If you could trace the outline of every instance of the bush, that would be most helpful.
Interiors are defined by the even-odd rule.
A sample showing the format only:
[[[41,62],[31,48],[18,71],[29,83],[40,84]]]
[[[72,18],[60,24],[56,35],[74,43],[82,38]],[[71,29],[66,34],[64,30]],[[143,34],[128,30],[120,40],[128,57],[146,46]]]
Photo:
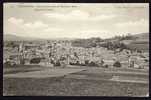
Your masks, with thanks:
[[[11,62],[9,61],[8,61],[4,63],[5,68],[6,67],[10,67],[11,66]]]
[[[109,67],[109,66],[107,64],[102,67],[107,68]]]
[[[88,65],[93,67],[96,66],[97,66],[95,62],[91,61]]]
[[[115,67],[121,67],[121,63],[118,61],[117,61],[112,65]]]
[[[74,65],[74,63],[70,62],[69,63],[70,65]]]
[[[7,67],[12,67],[13,65],[13,67],[17,65],[15,64],[17,63],[8,61],[4,63],[4,66]]]
[[[89,60],[85,60],[85,65],[88,65],[89,64]]]
[[[34,58],[30,60],[30,64],[39,64],[41,60],[41,58]]]
[[[76,61],[76,65],[80,65],[80,62],[78,61]]]

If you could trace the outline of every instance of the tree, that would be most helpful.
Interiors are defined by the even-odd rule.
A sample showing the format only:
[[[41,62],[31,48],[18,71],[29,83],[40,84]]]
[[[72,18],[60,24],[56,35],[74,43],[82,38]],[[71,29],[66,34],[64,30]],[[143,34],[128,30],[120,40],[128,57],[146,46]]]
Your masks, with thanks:
[[[34,58],[30,60],[30,63],[33,64],[39,64],[41,60],[41,58]]]
[[[117,61],[112,65],[115,67],[121,67],[121,63],[118,61]]]

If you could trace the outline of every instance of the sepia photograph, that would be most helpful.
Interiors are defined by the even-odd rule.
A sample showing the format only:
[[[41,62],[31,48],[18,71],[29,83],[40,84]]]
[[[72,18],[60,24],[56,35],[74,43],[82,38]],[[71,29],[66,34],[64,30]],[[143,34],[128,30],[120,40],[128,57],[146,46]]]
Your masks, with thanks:
[[[136,97],[149,97],[149,3],[5,3],[3,5],[3,96],[105,96],[109,97],[113,96]]]

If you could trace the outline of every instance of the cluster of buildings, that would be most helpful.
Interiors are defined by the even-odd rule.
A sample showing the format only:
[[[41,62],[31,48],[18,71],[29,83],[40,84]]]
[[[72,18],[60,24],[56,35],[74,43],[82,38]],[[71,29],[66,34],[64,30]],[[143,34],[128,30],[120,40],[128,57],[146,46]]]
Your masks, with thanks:
[[[149,66],[149,58],[149,53],[144,53],[132,52],[126,49],[120,52],[117,52],[110,50],[105,49],[107,48],[101,47],[86,48],[80,47],[73,47],[70,41],[52,41],[50,42],[46,41],[48,42],[34,43],[28,42],[26,43],[22,42],[18,43],[18,46],[16,47],[9,47],[4,45],[4,55],[3,60],[4,58],[4,63],[10,61],[15,62],[15,64],[21,64],[23,61],[23,64],[31,64],[31,60],[35,58],[39,58],[40,60],[41,61],[37,64],[47,65],[59,63],[61,65],[76,64],[81,65],[85,65],[93,62],[94,63],[98,64],[102,62],[102,60],[105,64],[112,65],[115,61],[119,61],[122,65],[129,66],[133,65],[132,64],[132,62],[140,66]],[[144,65],[147,64],[148,64],[148,65]]]

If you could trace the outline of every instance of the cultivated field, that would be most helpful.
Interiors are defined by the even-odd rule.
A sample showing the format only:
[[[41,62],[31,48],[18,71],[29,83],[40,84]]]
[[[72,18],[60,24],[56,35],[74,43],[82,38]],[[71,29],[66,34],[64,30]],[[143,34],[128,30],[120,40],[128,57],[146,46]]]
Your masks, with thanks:
[[[6,96],[19,96],[40,96],[38,95],[45,96],[145,96],[148,94],[149,88],[149,80],[148,78],[149,74],[148,70],[144,69],[136,69],[114,68],[107,68],[109,69],[93,67],[79,66],[71,66],[64,68],[55,68],[45,67],[34,65],[30,65],[32,66],[19,66],[15,68],[5,67],[4,65],[3,91],[3,95]]]

